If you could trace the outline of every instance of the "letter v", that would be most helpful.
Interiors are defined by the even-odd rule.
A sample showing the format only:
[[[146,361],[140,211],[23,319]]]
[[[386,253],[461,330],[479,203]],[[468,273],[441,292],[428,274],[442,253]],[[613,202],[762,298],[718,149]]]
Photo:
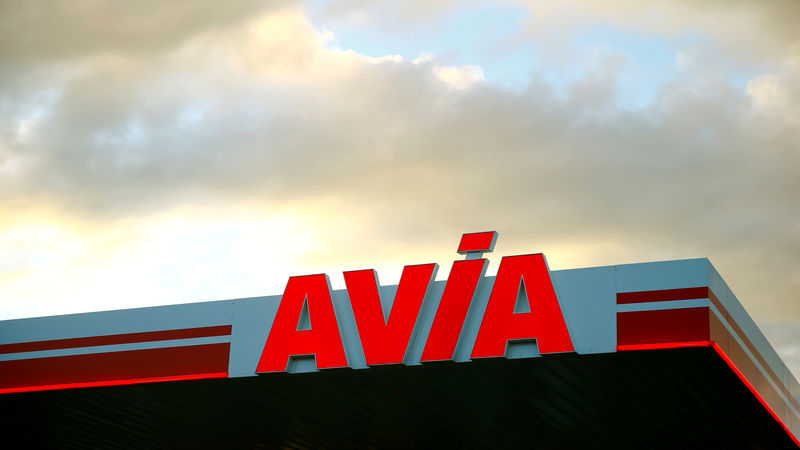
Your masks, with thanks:
[[[435,272],[436,264],[405,265],[388,320],[384,319],[383,309],[381,305],[376,274],[373,269],[344,272],[344,277],[366,359],[368,365],[403,363],[415,324],[419,315],[420,309]]]

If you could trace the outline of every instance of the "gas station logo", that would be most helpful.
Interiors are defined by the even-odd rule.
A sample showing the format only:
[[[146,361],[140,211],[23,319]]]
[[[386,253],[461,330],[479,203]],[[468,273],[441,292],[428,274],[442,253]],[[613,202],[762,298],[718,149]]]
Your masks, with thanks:
[[[471,354],[471,358],[503,357],[510,342],[535,341],[540,354],[575,351],[562,313],[544,256],[540,253],[502,257]],[[348,367],[348,362],[333,303],[328,275],[323,274],[290,277],[257,367],[257,373],[286,371],[290,358],[313,355],[318,369]],[[367,365],[402,364],[424,301],[429,296],[437,264],[405,265],[388,318],[384,316],[375,270],[370,269],[344,272],[346,288]],[[454,262],[442,294],[422,353],[421,362],[452,360],[468,314],[488,265],[482,254],[493,250],[498,233],[490,232],[463,234],[458,250],[467,259]],[[518,298],[523,295],[527,298],[527,308],[519,311]]]

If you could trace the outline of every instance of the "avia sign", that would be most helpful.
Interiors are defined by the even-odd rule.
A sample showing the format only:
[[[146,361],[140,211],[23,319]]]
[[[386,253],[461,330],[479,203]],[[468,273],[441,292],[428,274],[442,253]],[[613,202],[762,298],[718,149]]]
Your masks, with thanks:
[[[283,295],[279,295],[122,310],[0,321],[0,394],[59,389],[197,379],[246,377],[275,372],[304,372],[343,367],[358,369],[387,364],[417,365],[437,361],[465,362],[482,358],[526,358],[555,353],[595,354],[684,347],[711,347],[795,441],[800,429],[800,386],[713,266],[704,258],[550,271],[542,253],[502,257],[496,276],[486,276],[488,261],[482,255],[493,250],[497,232],[463,234],[458,250],[466,259],[454,262],[447,280],[434,280],[437,264],[406,265],[397,286],[380,286],[374,270],[344,271],[345,289],[332,290],[326,274],[290,277]]]
[[[432,315],[432,322],[426,336],[421,337],[420,326],[423,306],[431,296],[437,264],[405,265],[387,318],[385,313],[375,271],[370,269],[344,272],[349,308],[356,326],[358,339],[367,366],[408,363],[407,356],[415,329],[424,343],[420,362],[453,360],[458,344],[465,340],[465,322],[470,316],[480,324],[470,354],[470,359],[507,356],[510,343],[535,343],[540,354],[575,351],[543,253],[503,257],[482,315],[476,311],[475,300],[488,265],[481,253],[493,251],[498,233],[492,232],[464,234],[457,252],[467,255],[465,260],[455,261]],[[314,357],[317,369],[348,367],[348,356],[357,350],[348,348],[342,338],[342,318],[337,315],[327,274],[290,277],[257,366],[257,373],[286,371],[293,359]]]

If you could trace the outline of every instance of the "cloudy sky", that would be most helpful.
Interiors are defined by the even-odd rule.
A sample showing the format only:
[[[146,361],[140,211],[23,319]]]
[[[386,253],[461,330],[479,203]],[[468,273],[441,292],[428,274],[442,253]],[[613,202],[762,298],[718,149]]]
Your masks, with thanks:
[[[1,0],[0,5],[0,319],[282,293],[288,275],[328,272],[335,287],[343,286],[341,270],[375,267],[384,282],[396,282],[403,264],[438,262],[445,277],[462,232],[496,229],[500,232],[496,255],[544,251],[552,269],[708,256],[796,373],[800,373],[800,32],[800,4],[796,1],[684,1],[450,2],[202,0],[189,2],[76,0],[40,2]]]

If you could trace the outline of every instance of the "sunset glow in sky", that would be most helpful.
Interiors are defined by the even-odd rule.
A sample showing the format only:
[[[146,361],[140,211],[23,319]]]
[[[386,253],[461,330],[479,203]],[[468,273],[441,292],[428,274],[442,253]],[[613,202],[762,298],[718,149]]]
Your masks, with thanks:
[[[404,264],[439,262],[439,279],[447,276],[461,233],[496,229],[500,235],[489,272],[495,272],[500,255],[545,252],[551,269],[708,257],[796,374],[800,372],[800,32],[800,2],[580,0],[563,2],[513,1],[484,2],[278,1],[231,0],[110,2],[87,0],[40,2],[13,0],[0,3],[0,320],[282,293],[289,275],[328,272],[335,287],[343,287],[342,270],[376,268],[383,283],[396,282]]]

